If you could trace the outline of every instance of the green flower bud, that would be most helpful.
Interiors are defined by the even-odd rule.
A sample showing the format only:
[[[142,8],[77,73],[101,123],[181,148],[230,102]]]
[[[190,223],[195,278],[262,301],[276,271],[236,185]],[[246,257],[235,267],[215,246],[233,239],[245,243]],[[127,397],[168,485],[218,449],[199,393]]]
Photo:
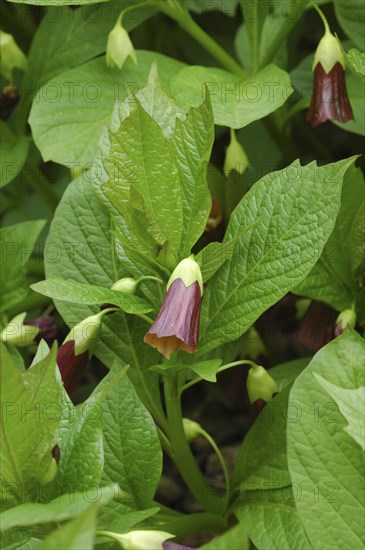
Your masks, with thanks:
[[[328,29],[325,33],[320,41],[316,50],[313,64],[312,69],[314,71],[318,63],[320,63],[327,74],[329,73],[336,64],[336,63],[340,63],[345,71],[345,58],[342,50],[338,40]]]
[[[120,534],[108,531],[99,531],[99,534],[110,537],[117,541],[123,550],[163,550],[163,544],[166,540],[174,537],[175,536],[167,532],[154,530],[136,530],[124,534]]]
[[[38,327],[31,325],[24,324],[24,320],[26,316],[26,312],[19,314],[11,320],[1,333],[0,337],[3,342],[6,342],[18,347],[27,347],[35,342],[35,337],[39,334],[40,330]]]
[[[341,335],[344,331],[348,327],[353,329],[356,325],[356,313],[351,309],[346,309],[339,314],[336,320],[335,336],[336,335],[337,336]]]
[[[200,435],[202,430],[200,424],[192,420],[187,418],[183,418],[183,425],[186,438],[189,443],[193,441]]]
[[[130,277],[124,277],[113,284],[111,288],[112,290],[116,290],[125,293],[130,294],[134,294],[137,288],[138,284],[138,282],[134,279]]]
[[[254,403],[258,400],[262,400],[266,402],[266,403],[272,400],[274,394],[278,392],[278,388],[276,383],[274,379],[272,378],[264,367],[257,365],[251,367],[248,374],[247,383],[247,389],[250,403]]]
[[[121,24],[119,19],[110,33],[109,32],[106,51],[106,62],[108,66],[112,67],[116,66],[121,69],[129,55],[135,64],[137,64],[136,54],[128,33]]]
[[[16,67],[25,71],[27,67],[27,60],[23,52],[18,46],[14,40],[13,36],[0,30],[0,40],[1,62],[1,72],[6,78],[11,79],[12,75],[12,70]]]
[[[168,282],[167,287],[167,291],[174,281],[178,279],[182,280],[186,288],[198,281],[200,292],[202,297],[203,293],[203,283],[202,276],[199,264],[193,259],[193,255],[189,256],[191,257],[186,258],[179,263],[173,272]]]
[[[57,464],[56,459],[52,458],[49,466],[42,479],[42,484],[46,485],[47,484],[51,482],[55,477],[57,473]]]
[[[96,314],[88,317],[73,327],[65,339],[60,349],[69,341],[74,341],[74,348],[75,356],[78,356],[88,350],[90,356],[92,355],[92,351],[97,341],[102,322],[103,315],[109,310],[104,310]]]
[[[243,148],[236,138],[235,133],[233,129],[231,129],[231,138],[230,143],[226,151],[226,155],[224,163],[224,172],[227,178],[231,171],[235,170],[237,172],[242,175],[249,165],[249,162],[246,154]]]

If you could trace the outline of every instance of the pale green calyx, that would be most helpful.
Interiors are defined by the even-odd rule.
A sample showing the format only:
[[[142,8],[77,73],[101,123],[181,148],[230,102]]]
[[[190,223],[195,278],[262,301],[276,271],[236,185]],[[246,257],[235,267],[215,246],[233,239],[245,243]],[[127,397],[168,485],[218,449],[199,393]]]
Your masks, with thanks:
[[[25,311],[12,319],[6,326],[1,333],[0,338],[3,342],[7,342],[17,347],[27,347],[33,344],[36,336],[39,334],[40,330],[37,326],[29,325],[24,324],[24,320],[26,316]]]
[[[168,282],[167,287],[167,291],[175,280],[180,279],[183,281],[185,286],[188,287],[196,282],[198,282],[200,288],[201,296],[203,295],[203,281],[201,272],[199,264],[193,259],[193,255],[189,256],[191,257],[186,258],[180,262],[174,270]]]
[[[73,327],[65,339],[63,344],[73,340],[75,341],[75,357],[88,350],[90,356],[94,347],[95,346],[99,336],[103,316],[110,310],[104,310],[96,314],[88,317]]]
[[[328,30],[327,30],[324,35],[320,41],[316,51],[312,68],[313,72],[319,62],[320,63],[327,75],[330,72],[337,62],[339,62],[345,71],[345,58],[341,47],[337,38]]]
[[[188,442],[190,443],[196,439],[202,433],[202,429],[199,423],[197,423],[197,422],[187,418],[183,418],[183,425],[185,436]]]
[[[336,332],[338,333],[342,333],[346,328],[354,328],[356,325],[356,313],[351,309],[346,309],[339,314],[336,320],[336,324],[337,328]]]
[[[107,531],[98,531],[98,534],[112,538],[117,541],[122,549],[127,550],[163,550],[163,543],[167,540],[175,537],[175,535],[163,531],[151,530],[136,530],[123,534]]]
[[[106,51],[106,62],[108,66],[112,67],[116,66],[121,69],[129,55],[135,64],[137,64],[137,59],[136,54],[128,33],[124,28],[118,19],[114,27],[108,36]]]
[[[0,30],[0,40],[1,62],[1,72],[6,78],[11,79],[12,75],[12,72],[15,67],[26,71],[27,65],[27,59],[22,51],[19,47],[14,40],[13,36]]]
[[[112,290],[116,290],[125,293],[130,294],[134,294],[137,288],[138,284],[138,282],[134,279],[130,277],[124,277],[113,284],[111,288]]]
[[[249,165],[249,162],[246,154],[243,148],[236,138],[234,129],[230,128],[230,142],[227,148],[226,153],[224,164],[224,172],[227,178],[231,171],[235,170],[237,172],[242,175]]]
[[[276,383],[274,379],[272,378],[264,367],[258,365],[254,365],[249,371],[247,381],[247,389],[250,403],[253,403],[259,399],[261,399],[267,402],[271,401],[274,394],[278,392],[278,388]]]

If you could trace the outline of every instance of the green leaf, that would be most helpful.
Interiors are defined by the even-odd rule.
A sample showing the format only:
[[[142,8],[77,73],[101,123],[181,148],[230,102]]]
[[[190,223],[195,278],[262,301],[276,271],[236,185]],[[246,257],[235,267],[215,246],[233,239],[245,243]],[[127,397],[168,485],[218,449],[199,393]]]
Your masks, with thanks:
[[[256,222],[250,231],[245,232],[236,244],[233,256],[220,269],[212,279],[205,292],[201,311],[200,354],[223,343],[238,339],[261,314],[300,282],[307,275],[318,259],[327,240],[332,231],[340,206],[340,197],[343,176],[354,159],[347,159],[334,164],[320,167],[313,163],[303,167],[296,161],[286,169],[266,175],[250,189],[233,212],[225,235],[224,243],[233,238],[245,227]]]
[[[0,233],[1,239],[2,261],[2,269],[1,310],[7,310],[24,299],[28,292],[28,286],[24,272],[24,268],[31,254],[39,235],[45,224],[44,220],[26,222],[11,226],[1,228]]]
[[[147,79],[151,64],[156,61],[162,86],[166,89],[172,75],[182,67],[181,63],[154,52],[138,51],[137,56],[138,64],[134,65],[131,60],[127,60],[122,70],[107,68],[104,56],[62,73],[52,80],[52,88],[48,89],[46,85],[38,91],[33,104],[29,120],[35,141],[45,161],[50,160],[69,166],[76,164],[86,165],[93,161],[103,125],[109,120],[116,100],[122,101],[134,90],[138,89]],[[57,98],[57,110],[49,109],[50,101]]]
[[[271,490],[290,485],[291,481],[287,466],[286,447],[286,427],[287,419],[294,418],[297,413],[296,407],[288,407],[289,386],[283,390],[271,401],[267,403],[246,436],[239,452],[232,480],[232,485],[240,494],[246,490]]]
[[[276,366],[270,369],[270,375],[274,379],[278,386],[279,392],[289,385],[291,385],[297,377],[306,367],[310,361],[310,357],[306,358],[301,358],[290,361]]]
[[[50,485],[47,495],[58,496],[68,492],[70,487],[75,491],[96,490],[99,486],[104,463],[103,443],[101,426],[102,422],[102,414],[100,405],[92,396],[86,401],[75,408],[65,392],[63,393],[62,414],[60,425],[58,445],[60,449],[60,459],[56,476]]]
[[[223,534],[215,538],[208,543],[200,547],[201,549],[212,550],[223,550],[238,548],[241,550],[249,550],[250,546],[248,536],[248,531],[247,524],[245,525],[240,523],[228,530]]]
[[[130,275],[125,267],[125,258],[111,233],[112,221],[108,212],[97,196],[88,174],[86,173],[70,184],[65,192],[52,222],[48,238],[46,242],[45,267],[47,278],[59,278],[109,288],[121,277]],[[103,321],[103,329],[94,352],[110,369],[116,358],[122,366],[128,363],[131,367],[128,373],[140,397],[147,403],[147,394],[152,394],[155,402],[159,400],[158,375],[151,373],[144,367],[158,362],[158,353],[143,343],[143,337],[148,329],[148,324],[143,320],[120,313],[116,313],[111,316],[106,316]],[[99,307],[67,302],[56,301],[56,306],[66,323],[71,327],[88,316],[98,312]],[[142,283],[145,294],[151,288],[148,297],[156,299],[156,282]]]
[[[345,430],[347,422],[339,411],[333,399],[313,375],[317,374],[328,382],[345,390],[355,390],[364,384],[363,363],[362,359],[365,352],[364,340],[354,331],[347,330],[344,334],[321,349],[314,357],[309,365],[295,381],[290,394],[290,401],[298,404],[300,413],[296,422],[288,422],[287,428],[288,446],[288,465],[293,484],[301,488],[301,498],[296,501],[297,509],[307,534],[313,546],[317,548],[360,548],[363,543],[364,500],[363,481],[363,452],[359,445]]]
[[[355,48],[351,48],[346,55],[346,61],[354,75],[357,76],[363,83],[365,80],[365,52],[360,52]]]
[[[90,507],[90,499],[85,498],[85,493],[72,492],[64,494],[58,498],[46,504],[36,503],[28,503],[19,505],[5,511],[0,514],[0,527],[3,532],[14,527],[25,527],[44,523],[55,522],[60,522],[71,518],[83,513],[86,509]],[[107,503],[112,497],[117,495],[118,491],[118,486],[108,486],[98,490],[98,501],[99,505]]]
[[[38,548],[41,550],[65,550],[93,550],[96,524],[96,519],[99,506],[97,502],[89,506],[85,511],[74,519],[63,525],[46,537]]]
[[[362,49],[364,45],[363,31],[365,23],[365,13],[361,4],[358,0],[335,0],[334,4],[336,16],[341,26],[348,36],[355,44],[360,49]]]
[[[226,126],[237,129],[246,126],[252,122],[261,119],[277,109],[283,104],[292,92],[289,75],[274,65],[269,65],[253,77],[243,80],[233,74],[220,69],[195,66],[182,69],[172,78],[170,85],[172,93],[178,104],[185,108],[200,105],[204,85],[209,92],[212,104],[215,124]]]
[[[335,309],[339,311],[350,308],[357,298],[362,282],[357,270],[365,260],[365,252],[363,247],[364,223],[365,190],[364,179],[361,171],[353,166],[345,174],[341,199],[341,206],[334,229],[327,243],[319,260],[305,279],[293,290],[298,294],[327,303]]]
[[[28,91],[41,87],[49,81],[54,80],[56,76],[71,68],[79,66],[105,52],[108,34],[114,26],[116,17],[124,5],[120,2],[111,1],[107,4],[89,7],[87,11],[83,8],[72,9],[58,4],[56,8],[51,4],[42,20],[33,39],[28,59],[28,67],[24,84]],[[155,11],[150,8],[143,7],[132,12],[130,17],[126,16],[122,23],[128,32],[136,27]],[[49,88],[45,88],[43,92],[48,93],[50,100],[53,84],[50,83]],[[70,1],[62,4],[75,4]]]
[[[139,399],[128,377],[120,377],[100,402],[103,424],[104,456],[105,460],[103,476],[103,481],[108,483],[112,481],[117,483],[135,501],[137,506],[151,503],[161,474],[162,464],[162,453],[156,428],[153,419]],[[115,380],[116,375],[113,369],[102,383],[106,384],[110,380]]]
[[[40,498],[37,492],[44,483],[45,477],[53,461],[52,450],[57,441],[59,423],[60,389],[56,364],[56,347],[53,347],[48,356],[39,363],[22,373],[14,363],[6,348],[2,344],[1,381],[1,397],[4,409],[1,420],[2,443],[1,448],[1,479],[3,486],[2,502],[18,503],[30,499],[29,495]]]
[[[210,359],[212,360],[199,361],[190,365],[189,364],[189,368],[202,379],[211,382],[216,382],[217,378],[216,375],[218,370],[222,363],[222,359]]]
[[[298,487],[294,492],[292,486],[288,486],[280,489],[272,490],[268,490],[252,491],[253,495],[244,495],[242,501],[242,507],[237,511],[237,515],[240,521],[245,524],[249,523],[249,535],[256,548],[260,549],[271,550],[283,549],[308,550],[312,548],[296,510],[295,504],[296,500],[300,498],[300,490]],[[256,500],[254,496],[259,496]]]
[[[1,136],[0,149],[0,187],[3,187],[13,180],[20,172],[26,159],[28,153],[29,141],[27,137],[23,136],[15,136],[11,130],[5,122],[0,121],[0,132]]]
[[[365,442],[364,438],[365,428],[364,414],[365,406],[365,387],[363,386],[353,389],[344,389],[333,384],[314,372],[313,374],[318,382],[326,391],[337,405],[341,413],[349,424],[344,429],[365,451]]]
[[[133,504],[135,506],[136,502],[131,503],[131,499],[128,499],[128,507],[125,503],[125,499],[118,501],[114,500],[102,508],[98,518],[98,529],[107,530],[121,533],[129,531],[131,528],[158,513],[160,509],[159,507],[155,507],[144,510],[135,510],[131,511],[130,505]]]
[[[31,288],[37,292],[57,300],[65,301],[82,304],[98,304],[109,303],[119,307],[122,311],[132,314],[142,314],[151,311],[152,307],[144,300],[140,297],[98,286],[79,283],[56,278],[50,278],[45,281],[41,281],[32,285]]]

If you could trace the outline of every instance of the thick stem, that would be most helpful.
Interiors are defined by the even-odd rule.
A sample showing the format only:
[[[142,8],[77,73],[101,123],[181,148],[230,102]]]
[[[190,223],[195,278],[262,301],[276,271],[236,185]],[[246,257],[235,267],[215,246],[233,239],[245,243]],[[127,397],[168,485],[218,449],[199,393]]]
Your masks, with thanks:
[[[179,24],[181,28],[189,34],[211,54],[225,69],[238,75],[245,79],[248,76],[245,70],[214,40],[194,21],[188,12],[178,7],[178,5],[174,6],[169,3],[163,1],[158,3],[159,9]]]
[[[172,381],[165,378],[164,382],[165,386],[165,392],[166,408],[169,427],[169,434],[172,450],[172,457],[182,476],[185,482],[194,496],[204,507],[207,511],[215,513],[222,513],[224,509],[224,503],[220,497],[211,489],[201,472],[196,462],[186,438],[183,425],[181,403],[180,397],[178,394],[178,389],[177,376]]]

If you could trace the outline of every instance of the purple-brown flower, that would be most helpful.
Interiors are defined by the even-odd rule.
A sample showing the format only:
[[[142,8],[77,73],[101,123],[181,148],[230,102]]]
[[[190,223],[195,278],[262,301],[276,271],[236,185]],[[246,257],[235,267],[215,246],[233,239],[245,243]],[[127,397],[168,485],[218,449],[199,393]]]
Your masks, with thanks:
[[[57,359],[57,363],[65,389],[70,397],[75,395],[89,360],[93,353],[93,350],[98,339],[103,316],[110,311],[106,309],[95,315],[90,316],[74,326],[58,350]]]
[[[181,261],[172,274],[167,286],[167,291],[158,316],[144,338],[144,342],[155,348],[162,354],[169,359],[173,351],[180,349],[189,353],[194,353],[197,349],[199,329],[200,310],[203,291],[202,277],[199,265],[190,257]]]
[[[341,122],[347,122],[354,118],[347,93],[345,78],[345,60],[339,44],[335,36],[331,34],[327,29],[319,44],[315,56],[313,67],[314,74],[313,91],[310,105],[306,119],[314,127],[319,125],[329,120],[335,120]]]
[[[57,334],[57,328],[54,321],[53,317],[46,315],[29,320],[24,321],[24,325],[33,326],[39,329],[39,333],[35,336],[34,341],[35,343],[39,343],[43,338],[46,342],[50,346],[56,338]]]

